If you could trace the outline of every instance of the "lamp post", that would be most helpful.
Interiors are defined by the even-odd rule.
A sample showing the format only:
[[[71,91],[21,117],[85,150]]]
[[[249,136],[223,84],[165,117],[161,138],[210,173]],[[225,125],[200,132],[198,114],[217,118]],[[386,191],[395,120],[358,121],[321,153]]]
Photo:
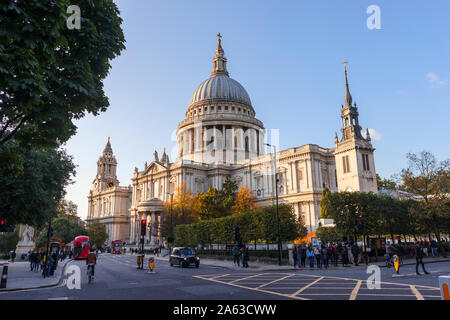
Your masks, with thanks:
[[[173,212],[172,208],[173,200],[173,193],[170,193],[166,192],[167,195],[170,195],[170,216],[171,220],[170,229],[170,236],[168,240],[171,238],[172,242],[174,238],[173,218]],[[168,241],[169,247],[169,251],[171,251],[171,242]]]
[[[274,160],[275,180],[275,188],[276,208],[277,229],[278,254],[278,260],[280,267],[281,265],[281,247],[282,249],[280,234],[280,221],[279,216],[278,195],[278,175],[276,163],[276,146],[269,144],[266,143],[267,146],[272,147],[273,147],[274,151]]]

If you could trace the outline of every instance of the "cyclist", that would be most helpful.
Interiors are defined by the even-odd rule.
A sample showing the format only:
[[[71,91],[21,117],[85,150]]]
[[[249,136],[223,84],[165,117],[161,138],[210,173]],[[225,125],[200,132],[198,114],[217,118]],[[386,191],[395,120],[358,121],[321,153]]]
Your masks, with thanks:
[[[90,267],[92,271],[92,278],[94,275],[94,271],[97,260],[97,256],[95,252],[92,249],[91,252],[87,255],[86,262],[88,272]]]

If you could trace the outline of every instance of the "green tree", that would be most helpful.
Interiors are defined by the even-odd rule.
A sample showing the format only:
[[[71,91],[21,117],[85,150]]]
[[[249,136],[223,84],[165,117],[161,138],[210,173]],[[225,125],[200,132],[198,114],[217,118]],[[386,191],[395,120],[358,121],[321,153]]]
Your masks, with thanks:
[[[95,221],[89,225],[87,229],[87,233],[89,238],[90,244],[96,247],[96,248],[100,248],[104,246],[106,241],[108,237],[105,226],[99,222]]]
[[[101,111],[105,111],[109,105],[108,99],[105,95],[102,82],[108,74],[110,63],[124,48],[124,37],[121,27],[122,20],[117,7],[112,0],[80,0],[75,3],[81,8],[81,29],[70,30],[66,24],[68,16],[67,9],[73,3],[69,0],[60,0],[46,1],[34,0],[20,1],[10,0],[1,2],[0,7],[0,79],[0,147],[13,137],[23,146],[46,147],[54,148],[67,141],[77,131],[73,120],[82,118],[87,112],[96,115]]]
[[[322,241],[322,243],[343,241],[342,240],[343,236],[344,235],[340,233],[336,227],[325,227],[321,226],[316,230],[316,234],[318,238]]]
[[[87,235],[87,231],[84,226],[75,222],[68,221],[67,218],[59,217],[52,220],[53,235],[52,238],[59,238],[64,243],[68,243],[74,240],[75,237],[82,235]],[[36,243],[37,247],[42,247],[46,245],[47,239],[48,224],[46,224],[41,230],[37,238]]]
[[[402,189],[415,195],[421,196],[423,200],[419,201],[422,207],[422,211],[427,217],[424,219],[431,225],[431,230],[435,235],[439,243],[441,242],[441,233],[447,231],[446,226],[450,217],[450,213],[446,204],[449,200],[448,195],[450,192],[450,159],[439,162],[433,154],[423,150],[420,154],[407,153],[407,158],[409,161],[409,167],[401,171],[402,185]]]
[[[0,253],[7,253],[12,250],[15,250],[17,244],[19,240],[18,227],[16,227],[14,231],[15,232],[10,232],[0,233]]]
[[[381,179],[381,177],[377,174],[376,173],[377,185],[378,190],[395,190],[397,189],[397,185],[395,181],[390,179]]]
[[[321,198],[320,203],[320,207],[321,213],[320,218],[325,219],[329,219],[332,217],[331,216],[328,211],[329,211],[330,200],[329,200],[331,192],[330,191],[327,187],[324,187]]]
[[[12,224],[26,224],[36,226],[41,226],[48,221],[50,217],[56,217],[58,209],[58,204],[65,195],[65,187],[71,183],[71,176],[75,174],[75,166],[72,161],[72,157],[66,154],[65,150],[41,149],[34,148],[27,150],[21,149],[16,141],[12,140],[0,147],[0,156],[3,151],[19,155],[24,160],[21,166],[21,173],[16,175],[11,175],[7,172],[10,171],[9,166],[0,166],[0,192],[1,196],[0,207],[0,211],[5,218]]]
[[[57,211],[58,209],[57,217],[61,217],[73,222],[77,222],[78,215],[77,214],[78,206],[73,202],[72,201],[63,199],[59,202]]]

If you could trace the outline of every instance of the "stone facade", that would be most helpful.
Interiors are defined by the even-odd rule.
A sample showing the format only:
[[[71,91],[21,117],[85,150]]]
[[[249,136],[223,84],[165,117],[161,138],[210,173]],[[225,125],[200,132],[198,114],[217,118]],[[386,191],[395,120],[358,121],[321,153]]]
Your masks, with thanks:
[[[276,168],[279,178],[279,203],[291,203],[296,214],[303,219],[309,231],[313,231],[318,227],[320,216],[320,200],[323,188],[327,187],[332,191],[352,191],[377,192],[373,149],[367,132],[366,138],[361,135],[356,104],[352,105],[347,78],[347,72],[345,68],[345,107],[341,106],[342,128],[342,139],[335,135],[335,148],[324,148],[314,144],[308,144],[268,154],[264,152],[266,144],[266,131],[261,121],[255,118],[255,112],[247,92],[237,81],[230,78],[226,66],[227,61],[219,39],[213,62],[213,71],[210,78],[200,84],[192,96],[185,119],[180,122],[177,129],[178,152],[175,161],[171,162],[164,149],[161,159],[155,150],[153,161],[142,170],[135,168],[130,188],[119,187],[115,174],[116,161],[107,147],[98,163],[99,172],[94,182],[94,189],[89,196],[89,221],[96,219],[111,226],[110,238],[119,238],[131,243],[139,242],[140,219],[146,219],[149,228],[145,240],[146,244],[157,245],[162,243],[160,231],[163,220],[163,203],[168,200],[183,183],[194,193],[206,192],[210,187],[221,189],[226,179],[232,179],[242,186],[246,184],[256,193],[257,203],[263,206],[274,203],[275,192],[274,173]],[[115,175],[108,171],[110,165]]]
[[[108,236],[107,243],[110,244],[112,240],[123,239],[128,239],[129,235],[129,215],[128,210],[130,206],[132,193],[131,186],[126,187],[120,186],[116,176],[117,162],[112,150],[109,138],[102,155],[97,162],[97,175],[92,183],[93,189],[89,191],[88,202],[88,215],[86,220],[88,227],[93,221],[98,221],[105,225]]]

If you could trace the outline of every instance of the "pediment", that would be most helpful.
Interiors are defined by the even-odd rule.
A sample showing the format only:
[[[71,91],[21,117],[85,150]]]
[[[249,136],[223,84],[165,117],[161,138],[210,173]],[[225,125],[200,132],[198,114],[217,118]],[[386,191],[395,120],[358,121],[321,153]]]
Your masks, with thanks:
[[[161,163],[157,161],[154,161],[144,170],[144,174],[155,174],[161,171],[163,171],[167,170],[167,168],[161,164]]]

